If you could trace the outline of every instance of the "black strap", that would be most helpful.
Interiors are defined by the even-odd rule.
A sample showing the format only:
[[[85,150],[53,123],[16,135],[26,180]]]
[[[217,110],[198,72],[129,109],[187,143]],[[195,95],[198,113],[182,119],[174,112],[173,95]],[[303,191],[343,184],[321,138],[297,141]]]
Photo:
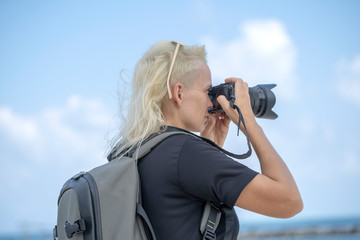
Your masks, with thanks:
[[[172,135],[179,134],[186,134],[194,136],[201,139],[206,142],[213,146],[227,155],[237,159],[244,159],[249,157],[252,153],[252,151],[250,141],[248,137],[248,133],[246,127],[245,122],[241,113],[240,109],[235,105],[233,105],[236,110],[238,111],[239,115],[238,127],[238,131],[237,135],[239,135],[239,131],[241,122],[243,123],[245,129],[245,133],[247,140],[248,151],[246,153],[242,154],[235,154],[228,151],[222,148],[212,141],[206,138],[205,138],[184,130],[172,132],[162,132],[160,135],[164,135],[165,136],[161,139],[163,140]],[[112,160],[117,158],[120,154],[115,155],[115,148],[107,157],[108,161],[112,161]],[[157,136],[159,137],[159,133],[157,133],[152,135],[145,140],[143,144]],[[132,158],[135,152],[135,149],[134,149],[126,155]],[[143,157],[147,153],[149,152],[148,150],[145,154],[141,152],[141,157]],[[161,141],[159,141],[156,145],[151,148],[152,149],[156,147]]]
[[[200,233],[203,235],[202,240],[215,240],[216,238],[215,230],[216,230],[219,224],[221,218],[222,208],[221,204],[219,204],[211,202],[207,202],[204,206],[203,212],[200,223]]]
[[[200,224],[200,231],[203,236],[201,240],[216,240],[216,234],[215,232],[220,222],[220,218],[225,221],[224,226],[225,224],[224,235],[224,240],[236,240],[239,230],[238,218],[237,217],[234,208],[230,208],[220,203],[211,202],[207,202],[204,207],[203,213]]]
[[[136,206],[136,211],[138,216],[141,218],[143,225],[145,224],[144,228],[147,239],[152,240],[156,240],[156,238],[155,233],[153,229],[150,221],[146,213],[141,204],[138,203]]]
[[[239,136],[240,125],[242,121],[244,128],[247,141],[248,148],[248,152],[244,154],[241,155],[245,157],[243,158],[246,158],[250,156],[252,151],[249,138],[248,135],[248,134],[244,119],[239,107],[235,105],[233,105],[233,109],[234,107],[237,111],[239,115],[238,128],[237,132],[237,136]]]
[[[214,231],[207,229],[205,229],[205,231],[203,235],[202,240],[216,240],[216,233]]]
[[[203,234],[202,240],[215,240],[216,238],[216,234],[215,232],[219,224],[222,212],[222,208],[221,204],[219,204],[211,202],[207,202],[204,207],[203,212],[203,213],[200,224],[200,230],[201,234]]]
[[[246,153],[242,154],[235,154],[228,151],[222,148],[212,141],[206,138],[200,137],[203,141],[205,141],[221,151],[227,155],[237,159],[244,159],[249,157],[252,153],[252,151],[250,141],[249,139],[247,130],[243,116],[239,108],[239,107],[234,104],[231,104],[232,107],[238,111],[239,117],[237,135],[239,135],[239,132],[241,123],[243,123],[245,131],[245,135],[247,140],[248,151]]]

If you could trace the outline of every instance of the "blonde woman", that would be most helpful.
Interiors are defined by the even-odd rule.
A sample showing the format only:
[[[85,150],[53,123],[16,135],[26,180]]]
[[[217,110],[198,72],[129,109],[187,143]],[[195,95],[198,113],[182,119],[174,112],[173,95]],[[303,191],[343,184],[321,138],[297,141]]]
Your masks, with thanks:
[[[201,139],[190,135],[174,135],[166,139],[141,160],[138,165],[141,180],[143,205],[148,214],[158,240],[179,239],[203,239],[199,229],[204,204],[209,201],[220,203],[231,209],[235,206],[268,216],[280,218],[288,218],[300,212],[303,208],[302,200],[295,182],[286,165],[273,147],[256,121],[251,108],[247,83],[239,78],[227,78],[225,82],[234,82],[236,99],[235,103],[241,110],[247,129],[249,138],[261,165],[261,174],[230,158],[220,151]],[[131,100],[125,124],[121,128],[114,154],[124,154],[128,151],[136,151],[137,147],[150,136],[168,131],[198,132],[201,136],[209,139],[221,147],[224,143],[231,121],[237,125],[239,118],[238,112],[232,108],[223,95],[217,99],[226,114],[209,114],[207,110],[213,106],[207,94],[212,85],[210,70],[206,61],[205,46],[187,46],[177,42],[161,41],[152,46],[138,62],[133,76]],[[216,232],[217,239],[224,239],[226,221],[223,215]],[[233,240],[238,233],[238,221],[233,226]],[[242,124],[241,130],[245,131]]]

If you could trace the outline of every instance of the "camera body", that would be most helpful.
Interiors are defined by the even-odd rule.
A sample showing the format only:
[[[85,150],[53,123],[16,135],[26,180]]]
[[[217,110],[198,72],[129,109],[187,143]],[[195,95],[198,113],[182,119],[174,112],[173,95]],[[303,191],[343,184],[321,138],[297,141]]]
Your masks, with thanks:
[[[276,84],[260,84],[249,88],[249,92],[251,105],[254,115],[259,118],[272,119],[276,119],[278,116],[272,109],[276,102],[276,98],[274,93],[270,90],[276,86]],[[213,108],[209,109],[209,113],[215,113],[224,112],[221,106],[217,101],[217,96],[224,95],[230,103],[231,107],[234,107],[235,99],[235,83],[229,82],[230,83],[225,83],[212,87],[209,92],[209,97],[213,105]]]
[[[235,100],[235,87],[234,83],[224,83],[219,85],[218,85],[211,88],[208,94],[211,101],[213,105],[213,108],[210,109],[209,112],[212,113],[224,112],[221,106],[217,101],[217,97],[221,96],[219,95],[224,95],[230,103],[231,107],[233,107]]]

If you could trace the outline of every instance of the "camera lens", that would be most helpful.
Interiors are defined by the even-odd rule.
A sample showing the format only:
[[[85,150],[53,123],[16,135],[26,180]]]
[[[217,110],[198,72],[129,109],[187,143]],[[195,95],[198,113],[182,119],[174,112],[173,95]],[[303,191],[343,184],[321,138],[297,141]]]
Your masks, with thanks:
[[[272,119],[276,119],[278,116],[275,112],[271,111],[276,102],[276,98],[274,93],[270,90],[276,86],[276,84],[261,84],[254,87],[250,87],[249,90],[251,105],[254,115],[259,118]]]
[[[270,90],[276,86],[276,84],[260,84],[256,86],[249,88],[249,92],[251,105],[254,115],[259,118],[272,119],[276,119],[278,116],[272,109],[276,102],[276,98],[274,93]],[[224,95],[230,103],[232,107],[235,100],[235,90],[234,83],[230,82],[232,83],[227,83],[221,84],[217,86],[212,87],[209,93],[209,97],[213,104],[213,108],[207,110],[211,113],[224,112],[221,106],[216,100],[219,95]]]

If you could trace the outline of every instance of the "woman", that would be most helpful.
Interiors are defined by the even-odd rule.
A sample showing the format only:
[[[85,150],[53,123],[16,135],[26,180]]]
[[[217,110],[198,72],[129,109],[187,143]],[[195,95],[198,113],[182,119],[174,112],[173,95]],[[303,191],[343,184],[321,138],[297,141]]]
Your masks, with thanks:
[[[190,135],[173,135],[161,143],[139,162],[139,170],[142,186],[143,205],[148,214],[158,239],[202,239],[199,227],[204,204],[209,201],[221,203],[230,208],[235,206],[264,215],[280,218],[288,218],[300,212],[303,208],[302,200],[294,180],[286,165],[273,147],[256,121],[251,108],[247,83],[239,78],[228,78],[224,82],[235,82],[236,104],[241,110],[247,129],[249,138],[261,165],[261,173],[256,172],[226,156],[225,154],[198,138]],[[223,114],[209,114],[207,110],[213,106],[207,93],[211,87],[211,74],[206,62],[206,54],[204,46],[186,46],[176,42],[161,41],[152,46],[144,55],[137,64],[133,78],[133,90],[127,120],[120,133],[117,153],[124,153],[130,150],[136,150],[140,143],[152,135],[167,131],[200,132],[201,136],[211,140],[220,146],[224,144],[231,121],[237,125],[239,118],[238,112],[232,108],[224,96],[220,96],[217,100],[224,110]],[[218,240],[224,237],[224,220],[222,219],[216,232]],[[244,131],[243,124],[240,129]]]

